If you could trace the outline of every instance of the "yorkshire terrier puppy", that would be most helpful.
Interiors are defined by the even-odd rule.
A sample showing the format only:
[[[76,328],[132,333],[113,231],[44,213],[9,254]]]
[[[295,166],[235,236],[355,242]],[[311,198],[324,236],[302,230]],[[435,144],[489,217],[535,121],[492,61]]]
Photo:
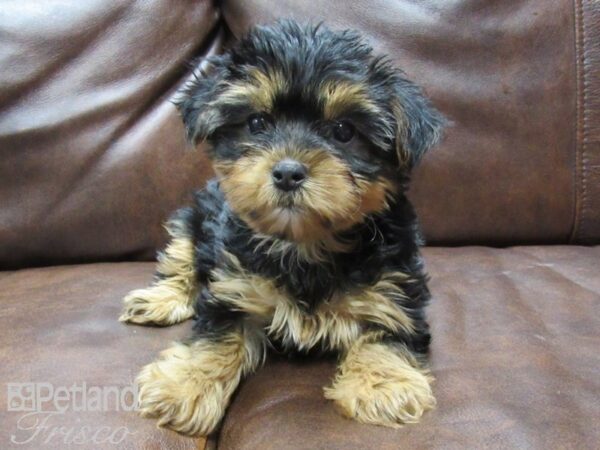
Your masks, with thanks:
[[[224,54],[209,61],[209,66],[181,91],[177,104],[192,143],[208,140],[216,177],[195,195],[194,206],[178,210],[166,225],[171,239],[159,257],[156,278],[151,287],[129,293],[120,320],[138,324],[172,325],[195,316],[194,337],[165,350],[158,360],[144,367],[138,378],[141,413],[180,433],[203,436],[214,431],[241,379],[259,368],[269,347],[284,353],[334,353],[340,356],[337,374],[323,393],[346,416],[365,423],[392,426],[416,421],[435,404],[425,363],[430,337],[423,309],[430,297],[419,251],[420,239],[415,213],[405,194],[411,170],[438,139],[444,120],[419,90],[384,58],[375,55],[359,34],[284,21],[254,29]]]

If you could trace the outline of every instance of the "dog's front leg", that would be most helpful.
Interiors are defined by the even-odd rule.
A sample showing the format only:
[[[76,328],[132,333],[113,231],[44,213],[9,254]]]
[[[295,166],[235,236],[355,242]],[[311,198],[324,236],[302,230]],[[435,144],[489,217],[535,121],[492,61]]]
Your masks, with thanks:
[[[163,326],[173,325],[191,318],[194,314],[193,304],[198,290],[194,260],[194,244],[189,229],[189,224],[183,219],[176,216],[182,216],[186,209],[182,209],[166,224],[166,228],[171,238],[164,251],[159,254],[155,280],[151,286],[143,289],[137,289],[129,293],[123,300],[124,305],[119,321],[140,324],[151,324]]]
[[[365,423],[395,427],[405,423],[413,423],[419,420],[423,412],[436,406],[430,384],[434,380],[427,370],[421,367],[417,359],[405,346],[398,342],[384,340],[384,333],[373,332],[364,335],[353,344],[343,357],[332,385],[324,389],[326,398],[333,400],[343,415]]]
[[[261,333],[241,326],[237,330],[207,336],[185,343],[179,343],[161,353],[158,360],[144,367],[137,379],[139,390],[139,405],[142,416],[157,418],[158,424],[187,435],[206,435],[214,431],[221,419],[233,393],[244,375],[254,370],[264,359],[264,343]]]

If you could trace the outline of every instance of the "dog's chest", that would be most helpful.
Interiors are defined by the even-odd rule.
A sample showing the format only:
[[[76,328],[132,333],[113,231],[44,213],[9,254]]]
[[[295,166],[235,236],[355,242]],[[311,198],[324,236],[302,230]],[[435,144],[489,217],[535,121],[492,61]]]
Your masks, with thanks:
[[[300,302],[271,279],[258,274],[246,272],[239,265],[237,270],[215,270],[209,287],[213,295],[233,309],[247,314],[250,321],[263,329],[268,337],[286,349],[304,351],[315,349],[337,351],[347,349],[366,329],[375,327],[395,331],[412,329],[412,322],[398,303],[403,294],[400,285],[387,277],[370,286],[357,286],[351,290],[335,290],[327,300],[320,302],[309,310],[301,306]],[[397,279],[406,275],[396,274]]]

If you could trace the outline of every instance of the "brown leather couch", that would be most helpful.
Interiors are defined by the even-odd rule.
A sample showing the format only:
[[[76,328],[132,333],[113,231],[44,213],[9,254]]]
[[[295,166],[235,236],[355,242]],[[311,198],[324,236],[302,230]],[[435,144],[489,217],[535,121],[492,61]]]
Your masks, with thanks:
[[[441,448],[600,449],[600,245],[600,196],[600,3],[593,0],[282,1],[110,0],[77,2],[13,0],[0,5],[0,267],[0,381],[0,448],[215,448],[228,450]],[[161,222],[211,175],[204,152],[189,150],[171,96],[190,74],[189,62],[196,56],[212,54],[251,25],[283,16],[326,21],[333,27],[352,27],[363,31],[378,50],[386,53],[422,86],[453,123],[442,145],[428,155],[414,176],[412,192],[429,245],[424,251],[434,298],[429,311],[434,337],[431,356],[438,407],[419,424],[393,429],[366,426],[341,418],[323,397],[321,388],[333,373],[333,361],[289,361],[274,358],[240,388],[217,435],[208,440],[184,438],[128,411],[75,411],[25,418],[11,383],[50,383],[55,388],[84,382],[89,386],[128,386],[140,368],[173,340],[187,336],[191,323],[165,329],[128,326],[117,322],[122,295],[151,281],[153,253],[165,241]]]

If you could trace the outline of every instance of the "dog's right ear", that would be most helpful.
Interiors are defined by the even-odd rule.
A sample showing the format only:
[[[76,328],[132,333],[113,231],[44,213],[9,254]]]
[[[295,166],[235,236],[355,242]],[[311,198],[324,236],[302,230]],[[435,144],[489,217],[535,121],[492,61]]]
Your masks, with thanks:
[[[218,103],[218,99],[225,86],[225,79],[228,73],[228,57],[223,55],[217,57],[206,59],[199,63],[193,74],[193,78],[180,89],[175,97],[174,102],[182,117],[185,126],[187,137],[194,146],[199,142],[209,139],[217,128],[227,123]]]
[[[412,169],[422,158],[424,154],[440,140],[443,130],[448,123],[446,119],[429,101],[418,86],[404,78],[401,74],[397,73],[395,78],[394,91],[395,92],[393,109],[396,120],[396,150],[400,164]]]

